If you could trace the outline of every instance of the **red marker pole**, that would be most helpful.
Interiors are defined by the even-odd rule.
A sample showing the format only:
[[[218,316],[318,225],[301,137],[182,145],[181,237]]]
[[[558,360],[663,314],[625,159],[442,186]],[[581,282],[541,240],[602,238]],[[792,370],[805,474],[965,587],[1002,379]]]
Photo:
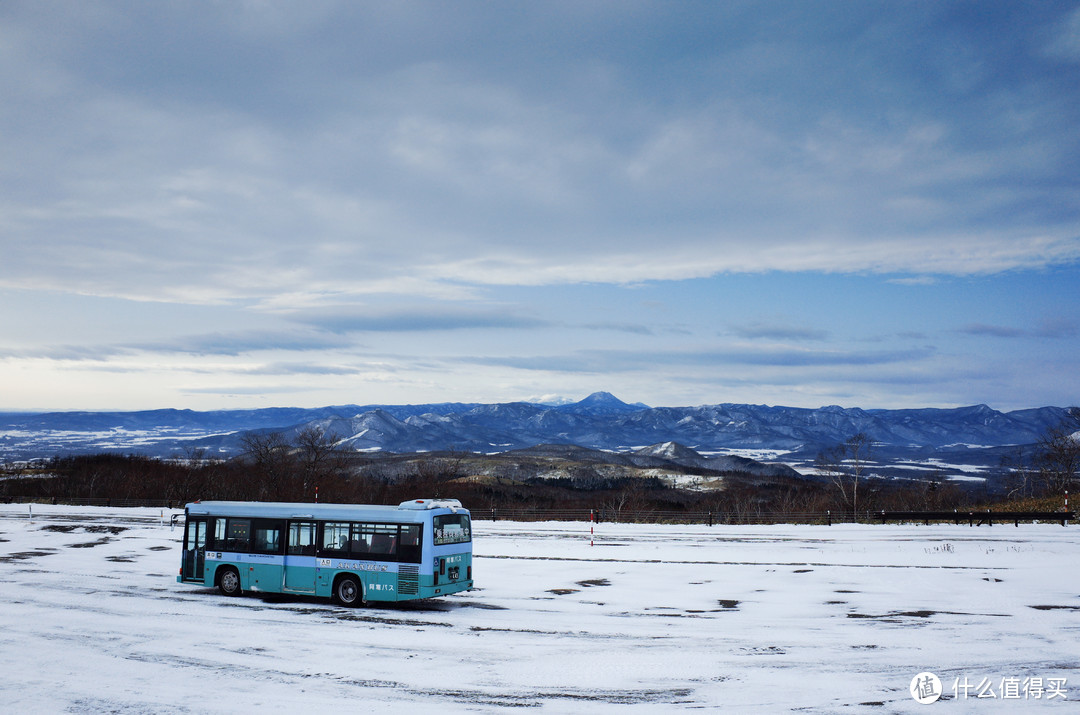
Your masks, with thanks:
[[[595,510],[590,510],[590,544],[591,548],[594,544],[593,541],[594,534],[595,516]]]

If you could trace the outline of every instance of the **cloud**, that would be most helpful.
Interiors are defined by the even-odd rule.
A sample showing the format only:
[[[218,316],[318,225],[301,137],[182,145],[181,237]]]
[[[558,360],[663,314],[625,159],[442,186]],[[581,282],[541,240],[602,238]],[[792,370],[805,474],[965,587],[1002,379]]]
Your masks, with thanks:
[[[756,322],[744,325],[732,326],[731,330],[734,334],[747,339],[757,339],[761,338],[800,341],[818,341],[827,339],[829,335],[828,331],[814,328]]]
[[[1055,28],[1049,33],[1050,40],[1044,49],[1047,56],[1056,59],[1074,62],[1080,62],[1080,8],[1075,8],[1065,16]]]
[[[517,315],[511,312],[501,310],[475,309],[445,305],[436,305],[424,308],[392,310],[381,309],[347,308],[311,310],[296,313],[290,316],[292,320],[335,334],[345,334],[359,332],[410,332],[506,329],[522,329],[529,330],[548,326],[548,322],[539,318]]]
[[[938,277],[928,276],[912,276],[910,277],[901,277],[888,279],[888,282],[899,285],[910,285],[914,286],[933,285],[939,282]]]
[[[655,331],[651,328],[645,325],[630,323],[608,323],[590,323],[580,326],[588,330],[619,332],[645,336],[654,335]],[[669,328],[666,330],[673,330]]]
[[[1028,331],[1019,328],[984,324],[970,324],[959,329],[958,332],[969,335],[1003,338],[1018,338],[1028,336]]]
[[[346,376],[363,374],[366,368],[346,365],[331,365],[316,363],[277,362],[242,370],[243,374],[262,375],[306,375],[329,376]]]
[[[542,395],[536,395],[526,398],[521,401],[537,404],[552,406],[557,406],[571,404],[577,401],[571,398],[557,394],[544,394]]]
[[[1043,320],[1036,328],[1025,328],[977,323],[964,326],[958,329],[958,333],[975,336],[1014,339],[1038,338],[1057,339],[1065,339],[1074,338],[1080,335],[1080,328],[1075,321],[1067,319]]]
[[[236,355],[267,350],[304,351],[318,351],[352,346],[351,342],[338,336],[322,332],[282,331],[255,331],[219,332],[178,337],[171,340],[125,344],[122,348],[128,351],[171,353],[186,353],[200,355]]]
[[[799,271],[978,275],[1080,261],[1080,232],[1069,169],[1077,158],[1075,89],[1039,56],[1016,54],[994,30],[1021,11],[998,7],[987,27],[956,28],[957,19],[917,6],[895,14],[870,6],[837,14],[778,2],[754,17],[728,5],[696,6],[692,24],[676,20],[662,4],[635,6],[540,6],[511,13],[487,6],[417,12],[368,6],[301,9],[206,5],[191,13],[168,7],[84,10],[60,24],[49,6],[6,9],[6,65],[0,87],[9,101],[0,129],[7,160],[0,170],[0,226],[6,241],[0,283],[153,300],[216,304],[288,294],[438,294],[454,287],[674,280],[736,272]],[[1047,11],[1022,27],[1033,44],[1048,27],[1062,28],[1051,47],[1067,50],[1076,25]],[[830,45],[836,32],[853,41]]]
[[[0,294],[16,308],[2,315],[4,385],[18,385],[9,400],[50,404],[171,401],[191,380],[220,381],[310,384],[315,401],[339,386],[422,402],[437,392],[458,399],[593,391],[597,376],[615,375],[657,404],[678,380],[806,378],[808,395],[840,394],[845,372],[856,394],[873,375],[932,379],[948,360],[1020,365],[962,388],[967,392],[1029,382],[1036,340],[1042,366],[1067,363],[1079,324],[1068,300],[1080,262],[1080,212],[1074,182],[1080,153],[1080,91],[1075,80],[1076,3],[994,4],[973,15],[919,3],[693,3],[674,13],[668,3],[308,3],[35,3],[0,2]],[[1053,322],[1016,318],[1015,305],[1056,305]],[[933,336],[938,349],[909,349],[918,336]],[[872,326],[874,352],[858,326]],[[879,393],[911,400],[902,388]]]
[[[103,361],[123,353],[123,349],[113,346],[89,345],[45,345],[33,347],[0,349],[0,357],[11,360],[36,359],[77,362],[86,361]]]
[[[671,351],[583,350],[560,355],[475,357],[463,358],[463,362],[497,365],[527,370],[592,373],[646,370],[659,371],[678,367],[719,368],[734,366],[810,368],[843,366],[856,367],[918,362],[934,355],[931,348],[873,351],[811,350],[734,348],[730,349]]]
[[[218,387],[188,387],[181,390],[182,394],[193,395],[208,395],[224,397],[238,396],[243,397],[283,394],[292,394],[310,391],[310,386],[293,386],[276,384],[222,386]]]
[[[0,351],[0,357],[19,358],[41,358],[61,361],[102,361],[121,356],[184,354],[198,356],[236,356],[264,351],[312,352],[358,347],[353,341],[325,332],[302,332],[293,330],[267,331],[252,331],[219,332],[182,336],[162,340],[90,345],[44,345],[38,347]]]

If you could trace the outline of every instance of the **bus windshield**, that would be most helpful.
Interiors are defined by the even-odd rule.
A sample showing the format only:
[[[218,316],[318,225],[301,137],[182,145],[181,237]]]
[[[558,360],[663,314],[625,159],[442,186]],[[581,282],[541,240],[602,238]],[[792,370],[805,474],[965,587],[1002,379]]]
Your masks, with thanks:
[[[465,543],[471,542],[471,527],[469,515],[464,514],[435,515],[433,519],[434,537],[434,545]]]

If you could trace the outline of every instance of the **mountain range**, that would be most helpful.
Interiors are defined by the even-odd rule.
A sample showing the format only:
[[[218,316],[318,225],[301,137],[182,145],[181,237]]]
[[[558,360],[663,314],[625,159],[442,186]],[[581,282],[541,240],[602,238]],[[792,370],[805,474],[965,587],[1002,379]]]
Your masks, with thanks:
[[[1003,453],[1037,442],[1046,429],[1063,423],[1067,410],[1052,406],[1001,413],[985,405],[945,409],[867,409],[833,406],[806,408],[741,404],[720,404],[689,407],[656,407],[626,403],[607,392],[597,392],[578,402],[556,406],[525,402],[489,404],[457,403],[280,408],[196,412],[173,409],[133,412],[0,413],[0,461],[11,462],[68,454],[113,451],[163,457],[182,456],[195,450],[227,458],[244,452],[243,437],[250,432],[281,432],[287,437],[309,428],[319,429],[349,450],[403,453],[448,450],[484,453],[505,452],[545,445],[569,445],[627,454],[656,444],[669,450],[685,449],[680,464],[721,456],[755,456],[808,468],[817,454],[861,432],[872,438],[876,457],[900,470],[928,464],[962,473],[968,468],[983,469],[998,463]]]

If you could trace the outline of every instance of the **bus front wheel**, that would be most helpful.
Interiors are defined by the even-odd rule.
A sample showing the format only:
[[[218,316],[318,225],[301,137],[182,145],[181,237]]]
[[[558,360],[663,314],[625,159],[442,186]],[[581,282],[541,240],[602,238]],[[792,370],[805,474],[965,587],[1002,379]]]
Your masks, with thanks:
[[[355,607],[364,604],[365,600],[362,586],[356,578],[350,576],[346,576],[339,579],[336,583],[334,590],[334,595],[338,603],[347,607]]]
[[[218,583],[221,593],[227,596],[235,596],[241,594],[240,578],[238,573],[235,569],[227,568],[222,571],[218,578]]]

